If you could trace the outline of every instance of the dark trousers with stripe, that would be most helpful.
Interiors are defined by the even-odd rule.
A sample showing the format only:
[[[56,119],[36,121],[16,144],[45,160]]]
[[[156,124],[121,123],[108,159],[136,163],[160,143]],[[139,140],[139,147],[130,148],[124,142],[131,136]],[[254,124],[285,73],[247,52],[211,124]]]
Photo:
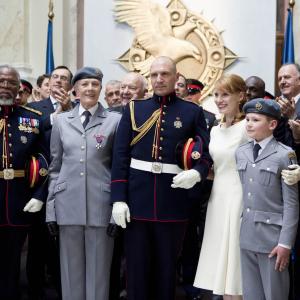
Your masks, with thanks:
[[[176,267],[177,259],[181,249],[186,227],[186,222],[156,222],[132,220],[125,231],[125,252],[127,272],[127,282],[128,300],[147,300],[151,299],[160,300],[175,300],[176,276]]]
[[[28,228],[26,227],[0,227],[0,299],[11,300],[16,300],[20,299],[20,290],[19,286],[20,274],[20,268],[21,256],[22,248],[26,239]]]

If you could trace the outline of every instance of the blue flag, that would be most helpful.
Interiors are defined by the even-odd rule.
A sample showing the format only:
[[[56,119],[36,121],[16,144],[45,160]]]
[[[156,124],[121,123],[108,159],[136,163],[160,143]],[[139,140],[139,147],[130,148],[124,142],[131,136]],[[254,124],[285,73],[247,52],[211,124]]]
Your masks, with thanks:
[[[53,48],[53,38],[52,40],[53,27],[52,20],[49,19],[48,24],[47,42],[46,59],[46,74],[49,74],[53,71],[54,67],[54,63]]]
[[[294,53],[294,48],[293,29],[293,14],[291,10],[292,9],[288,9],[288,15],[287,20],[285,33],[284,40],[284,46],[282,60],[282,64],[290,63],[294,63],[295,62]]]

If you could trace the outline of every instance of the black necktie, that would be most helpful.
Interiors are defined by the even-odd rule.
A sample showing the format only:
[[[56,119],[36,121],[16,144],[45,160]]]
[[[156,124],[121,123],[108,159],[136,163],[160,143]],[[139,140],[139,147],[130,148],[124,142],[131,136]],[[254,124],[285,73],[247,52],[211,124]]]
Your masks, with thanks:
[[[261,149],[261,147],[258,143],[254,145],[253,149],[253,153],[254,161],[257,159],[259,150]]]
[[[83,123],[83,128],[85,128],[88,123],[90,119],[91,113],[90,112],[86,110],[87,111],[84,111],[82,115],[86,116],[85,117],[85,119]]]

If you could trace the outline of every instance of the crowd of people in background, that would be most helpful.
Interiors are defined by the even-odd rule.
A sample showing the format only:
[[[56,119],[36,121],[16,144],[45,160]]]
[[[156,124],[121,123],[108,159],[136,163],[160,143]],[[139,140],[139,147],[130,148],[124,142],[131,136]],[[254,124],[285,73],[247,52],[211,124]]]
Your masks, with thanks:
[[[55,288],[59,300],[174,300],[176,284],[182,286],[187,300],[213,299],[236,300],[295,300],[300,299],[300,233],[298,229],[299,206],[298,185],[300,170],[297,160],[300,156],[300,67],[296,64],[282,65],[278,73],[278,84],[281,94],[276,97],[266,91],[264,80],[255,74],[245,79],[236,74],[225,74],[215,84],[212,95],[218,111],[217,115],[203,107],[202,89],[206,85],[195,78],[188,78],[177,72],[175,63],[167,57],[159,57],[151,64],[149,81],[139,73],[129,72],[122,78],[110,78],[104,88],[105,109],[99,102],[103,75],[99,68],[85,67],[76,71],[74,76],[67,66],[58,66],[51,73],[39,76],[34,87],[29,81],[20,78],[18,72],[10,66],[0,66],[0,129],[2,144],[2,167],[0,173],[1,190],[0,241],[5,246],[0,249],[0,300],[22,300],[19,284],[21,250],[27,236],[28,250],[26,267],[28,283],[28,300],[48,299],[44,289],[50,281]],[[50,167],[42,168],[42,162],[36,171],[41,179],[46,171],[48,180],[29,186],[27,177],[23,174],[28,164],[28,158],[39,153]],[[20,205],[10,204],[18,197],[24,199]],[[24,190],[22,196],[13,194],[14,189]],[[22,157],[22,162],[12,161],[15,156]],[[10,179],[7,170],[14,170]]]

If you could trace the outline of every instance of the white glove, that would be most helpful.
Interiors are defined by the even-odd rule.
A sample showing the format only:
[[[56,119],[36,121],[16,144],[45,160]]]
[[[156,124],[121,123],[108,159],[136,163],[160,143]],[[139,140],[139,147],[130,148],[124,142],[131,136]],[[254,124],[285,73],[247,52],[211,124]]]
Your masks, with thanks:
[[[43,202],[37,199],[33,198],[31,200],[27,202],[27,203],[23,209],[24,212],[29,212],[34,213],[40,211],[43,205]]]
[[[130,213],[128,205],[124,202],[116,202],[113,204],[112,215],[114,220],[116,224],[122,227],[122,228],[126,228],[126,221],[129,222],[130,222]]]
[[[196,183],[201,181],[201,177],[199,172],[194,169],[190,169],[192,170],[183,171],[174,177],[173,178],[173,184],[171,184],[171,187],[174,188],[180,188],[189,189],[193,187]]]
[[[294,165],[290,165],[287,167],[291,170],[282,170],[281,174],[284,181],[287,185],[293,185],[300,181],[300,166],[296,164],[292,164]]]

